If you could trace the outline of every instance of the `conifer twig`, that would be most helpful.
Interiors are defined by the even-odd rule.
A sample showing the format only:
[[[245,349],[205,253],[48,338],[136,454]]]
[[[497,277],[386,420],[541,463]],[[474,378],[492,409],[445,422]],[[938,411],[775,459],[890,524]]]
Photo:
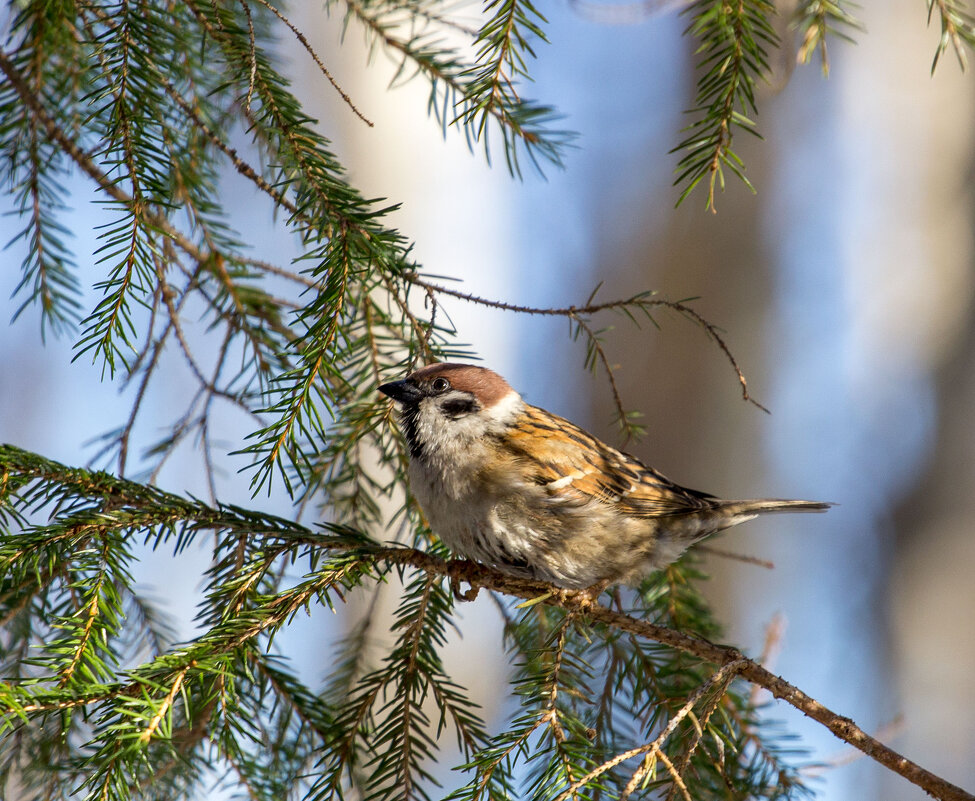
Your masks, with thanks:
[[[701,327],[712,341],[719,347],[734,370],[741,389],[743,399],[768,413],[768,409],[750,395],[746,378],[737,360],[716,326],[685,302],[667,300],[653,297],[653,293],[644,293],[628,298],[596,303],[591,300],[579,306],[557,307],[538,307],[489,299],[431,282],[415,273],[406,273],[403,277],[409,282],[435,293],[454,297],[478,305],[499,310],[538,316],[561,316],[577,321],[582,317],[587,317],[602,311],[617,311],[628,315],[633,308],[648,313],[651,308],[666,308],[675,311],[691,320]]]
[[[293,522],[232,507],[211,508],[202,503],[101,473],[75,470],[11,446],[0,446],[0,476],[22,488],[25,480],[50,482],[68,492],[100,499],[98,516],[99,525],[119,530],[142,531],[164,519],[170,528],[179,522],[195,531],[210,528],[234,534],[268,538],[259,551],[264,564],[299,547],[330,554],[331,567],[278,594],[262,616],[231,615],[227,626],[202,637],[159,664],[171,687],[177,673],[208,654],[227,654],[263,636],[273,633],[313,599],[336,593],[341,599],[343,583],[360,581],[365,574],[386,574],[379,566],[412,567],[425,573],[425,593],[438,586],[433,576],[466,583],[474,587],[533,601],[541,607],[559,607],[573,618],[668,646],[718,667],[759,686],[829,729],[835,736],[943,801],[975,801],[974,796],[891,749],[853,723],[734,648],[596,604],[587,593],[561,590],[543,583],[513,577],[468,561],[449,561],[415,548],[373,545],[354,532],[338,526],[339,536],[323,536]],[[42,555],[57,542],[73,552],[92,529],[86,516],[71,515],[67,529],[49,525],[27,540],[17,539],[16,546],[4,553],[5,564]],[[402,619],[411,621],[406,636],[410,664],[415,635],[425,603]],[[238,580],[230,583],[218,602],[223,615],[232,594],[252,591]],[[110,694],[139,693],[143,682],[136,680],[129,689],[117,685],[106,688]],[[378,692],[388,679],[380,677],[370,692]],[[18,715],[25,708],[14,705],[9,711]],[[64,704],[63,696],[52,703]]]
[[[714,687],[725,682],[734,676],[744,663],[743,659],[724,665],[694,691],[677,713],[673,715],[664,730],[651,742],[618,754],[596,767],[570,787],[558,797],[556,801],[565,801],[570,795],[610,769],[636,756],[643,754],[660,756],[662,746],[677,728],[681,721],[687,716],[702,697]],[[621,801],[632,793],[639,781],[629,785],[621,797]]]
[[[738,664],[738,675],[766,689],[777,699],[785,701],[808,717],[823,725],[837,737],[942,801],[975,801],[975,796],[898,753],[864,731],[850,719],[835,712],[758,663],[748,659],[736,648],[718,645],[685,633],[617,612],[595,603],[583,592],[552,593],[550,585],[510,577],[485,567],[461,562],[448,563],[421,551],[404,549],[378,549],[373,553],[376,557],[388,562],[411,565],[420,569],[466,582],[473,586],[527,599],[550,593],[541,603],[585,615],[592,621],[665,644],[720,666]]]
[[[338,93],[344,102],[353,112],[357,116],[370,127],[374,127],[374,123],[367,118],[363,114],[356,106],[349,95],[345,92],[332,75],[300,29],[275,6],[268,0],[254,0],[270,10],[291,32],[314,61],[319,70]],[[239,1],[247,8],[246,0]],[[248,19],[250,18],[248,8]]]

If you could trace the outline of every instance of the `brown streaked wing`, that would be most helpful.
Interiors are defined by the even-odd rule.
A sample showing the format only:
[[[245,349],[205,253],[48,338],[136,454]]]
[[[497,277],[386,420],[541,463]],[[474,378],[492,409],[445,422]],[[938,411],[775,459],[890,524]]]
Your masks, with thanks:
[[[509,432],[505,441],[517,461],[528,464],[531,478],[537,484],[548,488],[551,496],[568,494],[580,504],[593,500],[615,506],[625,514],[648,517],[680,513],[708,508],[713,505],[714,496],[681,487],[638,460],[599,441],[571,422],[528,405],[524,418]]]

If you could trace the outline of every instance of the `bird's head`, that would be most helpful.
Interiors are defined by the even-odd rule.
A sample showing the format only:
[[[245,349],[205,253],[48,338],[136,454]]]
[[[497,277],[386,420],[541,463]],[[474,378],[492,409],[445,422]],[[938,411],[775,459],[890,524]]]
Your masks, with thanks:
[[[430,450],[457,447],[504,427],[517,412],[522,404],[521,398],[500,375],[484,367],[458,363],[436,363],[421,368],[401,380],[381,385],[378,390],[399,403],[403,431],[414,459]]]

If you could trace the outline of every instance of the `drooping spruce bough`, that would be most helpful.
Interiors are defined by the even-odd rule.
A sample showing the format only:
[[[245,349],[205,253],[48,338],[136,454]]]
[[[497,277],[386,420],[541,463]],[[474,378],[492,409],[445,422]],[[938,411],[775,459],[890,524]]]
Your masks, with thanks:
[[[409,501],[399,496],[406,459],[374,387],[419,361],[468,356],[437,301],[447,294],[509,313],[561,314],[585,345],[584,361],[611,383],[623,434],[634,432],[603,347],[602,317],[616,312],[639,324],[668,309],[699,325],[728,358],[747,400],[745,380],[718,330],[686,304],[644,295],[548,310],[474,297],[425,277],[405,237],[386,222],[387,207],[366,199],[350,184],[319,125],[305,114],[273,57],[281,45],[304,49],[364,126],[368,121],[285,11],[264,0],[23,1],[10,4],[0,56],[0,173],[23,229],[15,244],[25,254],[15,311],[38,310],[44,332],[74,338],[78,356],[131,389],[132,409],[94,458],[112,472],[69,467],[12,446],[0,447],[0,796],[43,799],[202,798],[216,781],[254,799],[399,798],[793,798],[807,794],[793,742],[758,714],[751,687],[764,686],[875,758],[944,799],[971,797],[899,756],[732,649],[708,642],[720,634],[698,592],[693,561],[672,567],[607,607],[585,608],[571,596],[445,560]],[[499,138],[510,172],[556,165],[568,138],[550,107],[524,98],[532,52],[544,39],[545,19],[528,1],[488,2],[478,31],[457,23],[450,5],[423,0],[348,0],[327,6],[431,88],[429,108],[448,134],[456,127],[473,144]],[[698,44],[702,67],[692,126],[679,146],[678,183],[687,192],[703,182],[711,208],[725,168],[741,173],[732,134],[754,128],[755,93],[776,38],[769,2],[712,0],[690,5],[688,33]],[[494,596],[513,670],[505,720],[493,729],[444,666],[443,647],[457,612],[452,585],[462,580]],[[345,610],[349,597],[371,598],[386,583],[402,588],[389,651],[376,656],[365,647],[378,620],[367,613],[338,644],[333,669],[320,687],[301,680],[274,642],[275,635],[313,606]],[[203,542],[213,553],[199,602],[200,635],[175,643],[164,613],[132,582],[132,564],[144,543],[175,555]],[[302,251],[293,265],[256,261],[225,211],[217,183],[227,170],[254,186]],[[193,387],[189,402],[145,454],[132,455],[133,438],[168,351],[186,360]],[[67,175],[83,176],[100,201],[97,300],[87,309],[79,282],[91,255],[77,252],[65,221]],[[214,473],[233,463],[213,438],[211,420],[231,409],[252,422],[253,436],[238,448],[251,460],[252,509],[220,504]],[[846,3],[804,0],[795,17],[805,59],[856,26]],[[207,502],[156,488],[158,471],[177,448],[196,448],[210,482]],[[975,42],[971,21],[958,2],[929,3],[942,22],[941,51]],[[281,482],[298,502],[292,520],[260,512],[260,498],[272,482]],[[381,539],[400,538],[395,548],[374,536],[391,496],[401,505]],[[449,759],[460,768],[450,789],[440,790],[431,777]],[[187,320],[203,317],[210,348],[187,333]],[[331,523],[302,525],[324,508]]]

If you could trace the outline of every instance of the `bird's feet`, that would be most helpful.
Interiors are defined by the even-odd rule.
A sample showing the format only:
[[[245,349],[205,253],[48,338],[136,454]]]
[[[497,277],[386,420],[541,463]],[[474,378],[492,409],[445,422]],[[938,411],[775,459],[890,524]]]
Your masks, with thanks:
[[[572,604],[577,606],[582,613],[588,613],[597,604],[599,596],[604,592],[609,585],[611,581],[605,580],[583,589],[577,590],[561,590],[561,600],[564,602],[571,600]]]
[[[597,603],[598,598],[609,585],[610,581],[603,581],[586,588],[578,590],[559,588],[554,588],[536,597],[531,598],[519,604],[515,608],[526,608],[553,598],[562,606],[572,610],[588,613]]]
[[[479,587],[471,584],[466,591],[461,592],[461,574],[469,576],[476,563],[465,559],[450,559],[447,564],[447,572],[450,579],[450,587],[455,600],[470,602],[475,600],[479,593]]]

